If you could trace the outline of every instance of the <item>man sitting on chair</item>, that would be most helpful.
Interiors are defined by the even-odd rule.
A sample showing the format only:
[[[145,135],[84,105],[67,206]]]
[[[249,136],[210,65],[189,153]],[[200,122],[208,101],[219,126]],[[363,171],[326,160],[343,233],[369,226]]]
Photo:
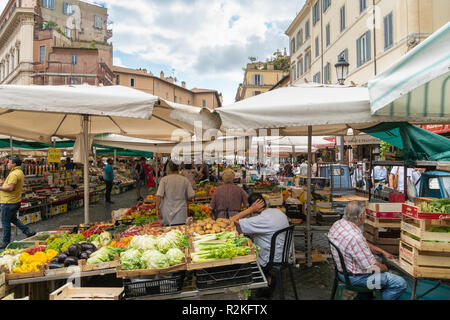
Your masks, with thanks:
[[[273,235],[278,231],[289,227],[289,222],[287,217],[281,210],[274,208],[268,208],[264,199],[261,194],[254,193],[249,196],[248,201],[250,208],[230,218],[237,226],[239,226],[244,234],[252,237],[254,243],[261,248],[258,252],[258,262],[262,268],[269,282],[269,287],[273,290],[275,285],[272,277],[268,274],[268,270],[265,269],[269,261],[271,246],[271,240]],[[284,240],[283,237],[277,237],[276,246],[274,258],[274,262],[279,262],[282,260]],[[255,216],[247,218],[246,217],[252,214],[256,214]]]
[[[402,277],[389,273],[386,265],[380,263],[375,259],[374,254],[381,254],[387,259],[394,258],[390,254],[372,244],[368,243],[360,229],[364,224],[366,215],[363,207],[356,200],[348,203],[345,209],[343,218],[333,224],[328,234],[329,240],[335,244],[341,252],[344,258],[346,268],[349,274],[350,281],[353,286],[368,287],[368,285],[375,286],[379,284],[383,300],[397,300],[407,288],[406,282]],[[342,268],[337,251],[334,247],[330,247],[338,269],[338,276],[341,281],[345,281]]]

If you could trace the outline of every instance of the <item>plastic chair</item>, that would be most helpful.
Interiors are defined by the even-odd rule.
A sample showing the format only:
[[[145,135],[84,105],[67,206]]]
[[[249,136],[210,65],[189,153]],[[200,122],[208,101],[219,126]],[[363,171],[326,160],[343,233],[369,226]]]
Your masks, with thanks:
[[[282,271],[288,268],[294,292],[295,298],[298,301],[298,297],[293,275],[293,265],[289,262],[289,258],[291,250],[291,246],[293,237],[294,225],[293,225],[286,228],[278,231],[273,234],[271,241],[271,246],[269,258],[269,261],[265,269],[269,272],[274,270],[277,282],[277,286],[279,290],[279,295],[281,300],[285,299],[283,286]],[[274,262],[276,243],[277,238],[282,234],[285,234],[285,239],[283,247],[282,258],[281,262]]]
[[[329,244],[335,248],[339,256],[340,264],[341,264],[345,281],[341,281],[338,275],[338,270],[336,262],[333,255],[332,256],[333,261],[335,269],[335,277],[331,294],[331,300],[341,300],[343,291],[345,289],[355,292],[360,293],[370,293],[374,292],[375,294],[376,300],[382,300],[381,291],[380,289],[370,289],[363,287],[353,286],[350,281],[349,276],[344,260],[344,258],[339,248],[327,237]]]

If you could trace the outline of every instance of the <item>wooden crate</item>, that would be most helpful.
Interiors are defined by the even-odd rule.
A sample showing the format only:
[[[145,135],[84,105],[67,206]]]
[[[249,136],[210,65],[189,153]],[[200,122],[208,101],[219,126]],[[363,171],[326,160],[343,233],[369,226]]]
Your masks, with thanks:
[[[45,274],[45,269],[43,268],[37,272],[23,273],[6,273],[6,281],[22,279],[34,278],[39,277],[43,277]]]
[[[402,211],[402,204],[400,203],[369,203],[366,208],[366,213],[367,215],[375,218],[384,219],[401,219]]]
[[[205,262],[200,262],[196,263],[192,262],[191,257],[189,252],[187,264],[187,270],[189,271],[194,270],[211,268],[215,267],[232,265],[241,264],[251,263],[257,261],[257,257],[253,245],[249,239],[248,245],[251,249],[251,254],[246,256],[240,256],[232,258],[213,261]],[[192,240],[190,240],[191,244],[189,251],[194,249],[194,246],[192,244]]]
[[[271,195],[265,195],[264,198],[266,200],[267,206],[282,206],[284,202],[283,196],[281,194],[279,195],[275,195],[277,196]]]
[[[378,218],[368,215],[366,215],[366,219],[365,223],[370,225],[376,228],[391,228],[396,229],[394,228],[400,229],[401,225],[401,219],[383,218]]]
[[[420,250],[442,252],[450,252],[450,233],[446,233],[432,232],[428,231],[431,227],[446,226],[450,226],[450,220],[436,219],[422,219],[407,215],[402,215],[401,226],[401,239],[406,243]],[[443,243],[429,242],[432,241],[445,241],[448,243]],[[417,237],[419,239],[413,239],[410,235]]]
[[[50,294],[50,300],[119,300],[123,298],[124,294],[124,288],[95,288],[91,287],[79,288],[74,288],[72,283],[69,283]]]
[[[47,268],[44,273],[45,273],[45,276],[64,275],[74,274],[81,273],[82,271],[80,266],[79,265],[77,266],[72,266],[54,269],[49,269]]]
[[[401,267],[411,275],[417,278],[449,279],[450,279],[450,253],[446,252],[438,252],[422,251],[401,241],[400,243],[399,262]]]
[[[414,206],[419,206],[420,204],[420,203],[424,202],[429,203],[433,201],[438,200],[438,198],[422,197],[416,197],[414,200]]]
[[[174,272],[187,270],[187,258],[184,258],[181,264],[162,269],[149,269],[127,270],[123,270],[119,262],[119,258],[120,257],[116,256],[117,265],[116,272],[117,278],[128,278],[155,275],[172,273]],[[186,257],[188,256],[188,249],[184,247],[183,251],[185,251]]]
[[[390,228],[388,232],[381,232],[379,229],[368,224],[364,224],[364,235],[367,240],[376,245],[399,245],[400,237],[400,229],[391,229]]]
[[[117,256],[116,259],[114,261],[106,262],[98,264],[91,265],[87,265],[87,260],[79,260],[79,265],[81,269],[82,272],[86,272],[91,271],[108,269],[115,268],[118,266],[119,266],[119,261]]]
[[[1,299],[6,296],[7,291],[6,288],[5,279],[6,281],[5,273],[1,272],[3,273],[0,273],[0,299]]]
[[[399,254],[399,244],[377,244],[372,242],[368,240],[368,243],[370,243],[376,246],[393,255],[398,256]],[[400,240],[397,241],[400,242]]]

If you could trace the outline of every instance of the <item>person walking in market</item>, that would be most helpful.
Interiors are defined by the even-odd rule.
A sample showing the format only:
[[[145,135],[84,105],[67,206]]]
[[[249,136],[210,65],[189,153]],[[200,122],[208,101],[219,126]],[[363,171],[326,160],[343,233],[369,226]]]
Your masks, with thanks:
[[[143,166],[142,159],[138,160],[137,159],[136,165],[134,168],[134,176],[136,180],[136,187],[137,201],[143,201],[143,198],[141,194],[141,190],[144,185],[146,182],[145,171]],[[145,157],[144,160],[145,162]]]
[[[364,207],[357,201],[348,202],[348,204],[344,211],[344,215],[342,219],[334,223],[329,231],[328,236],[329,240],[335,244],[341,252],[344,258],[346,268],[348,271],[351,284],[358,287],[368,287],[378,282],[383,300],[398,300],[407,287],[407,283],[402,277],[389,273],[386,265],[379,262],[375,259],[374,254],[381,255],[386,259],[393,259],[393,256],[382,249],[372,244],[367,242],[360,228],[364,225],[366,215]],[[345,281],[337,250],[333,247],[330,248],[338,269],[338,277],[343,281]],[[368,297],[367,294],[359,294],[357,298],[362,300],[373,299],[371,292]]]
[[[178,165],[171,161],[167,162],[167,176],[163,177],[160,182],[156,195],[156,207],[158,219],[163,220],[163,225],[167,226],[170,225],[178,225],[185,224],[186,222],[188,210],[187,202],[191,200],[195,197],[195,192],[193,189],[191,184],[187,178],[179,174],[179,170]]]
[[[104,180],[106,185],[105,198],[106,203],[112,204],[115,203],[111,201],[111,192],[113,187],[114,177],[114,171],[112,167],[113,161],[112,159],[107,159],[107,164],[104,169],[105,177],[104,175]]]
[[[22,160],[16,156],[11,158],[8,163],[7,168],[10,172],[5,181],[0,181],[1,186],[0,189],[0,203],[2,219],[3,242],[0,248],[3,249],[7,247],[11,240],[11,224],[13,224],[17,227],[28,237],[33,237],[36,233],[25,226],[17,219],[17,214],[21,206],[23,188],[25,176],[21,168]]]

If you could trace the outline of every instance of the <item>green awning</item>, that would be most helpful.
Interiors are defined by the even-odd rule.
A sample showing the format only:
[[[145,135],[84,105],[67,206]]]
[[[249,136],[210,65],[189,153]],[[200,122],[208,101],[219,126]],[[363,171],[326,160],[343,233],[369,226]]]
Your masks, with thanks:
[[[153,158],[154,154],[151,152],[140,151],[134,150],[120,149],[116,149],[116,155],[119,156],[131,156],[140,157]],[[96,153],[98,155],[106,155],[113,156],[114,154],[114,149],[107,149],[103,150],[97,150]]]
[[[404,150],[405,154],[404,159],[405,163],[411,163],[415,161],[450,161],[450,139],[447,138],[405,122],[399,123],[385,123],[369,128],[360,130],[363,132],[378,138],[400,149]]]

